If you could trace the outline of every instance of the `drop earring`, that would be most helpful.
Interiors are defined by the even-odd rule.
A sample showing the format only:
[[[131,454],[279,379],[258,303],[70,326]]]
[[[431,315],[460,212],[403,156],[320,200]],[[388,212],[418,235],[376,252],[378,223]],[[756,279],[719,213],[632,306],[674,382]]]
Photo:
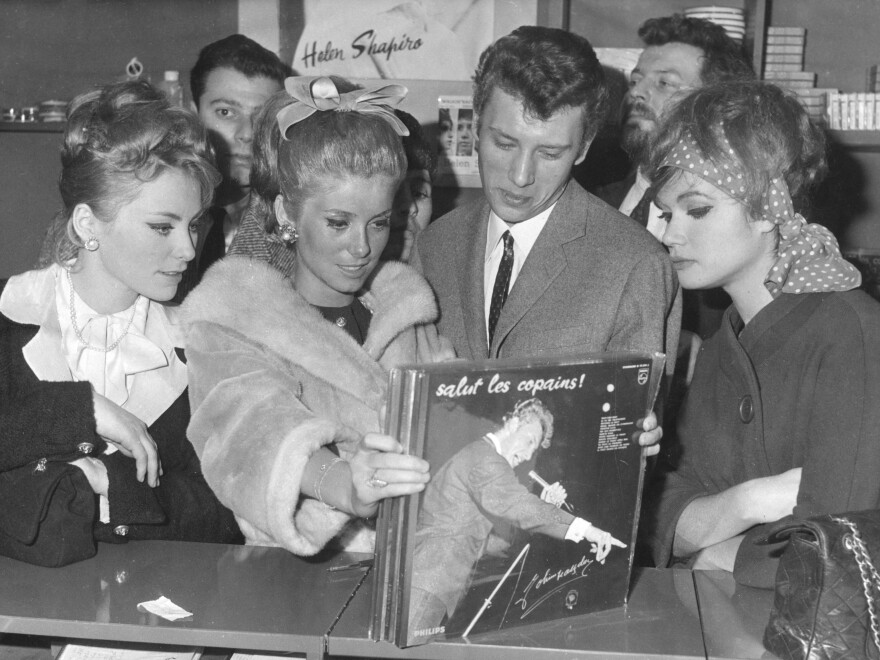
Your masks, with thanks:
[[[84,246],[88,251],[93,252],[98,250],[100,244],[98,239],[94,236],[91,236],[85,241]]]
[[[295,226],[289,222],[284,222],[279,225],[279,237],[285,244],[292,245],[298,240],[299,236]]]

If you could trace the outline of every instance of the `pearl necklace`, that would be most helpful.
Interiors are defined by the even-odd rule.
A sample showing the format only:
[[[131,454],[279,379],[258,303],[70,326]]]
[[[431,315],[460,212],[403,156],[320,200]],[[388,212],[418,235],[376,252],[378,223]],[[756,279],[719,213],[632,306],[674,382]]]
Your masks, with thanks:
[[[111,352],[116,349],[127,335],[132,325],[137,309],[137,303],[140,298],[140,295],[133,305],[131,315],[121,335],[111,345],[104,347],[100,347],[92,346],[83,336],[82,331],[78,326],[77,317],[75,307],[75,293],[70,272],[70,270],[66,270],[66,276],[70,290],[69,305],[69,310],[74,331],[77,338],[82,345],[87,349],[107,353]]]

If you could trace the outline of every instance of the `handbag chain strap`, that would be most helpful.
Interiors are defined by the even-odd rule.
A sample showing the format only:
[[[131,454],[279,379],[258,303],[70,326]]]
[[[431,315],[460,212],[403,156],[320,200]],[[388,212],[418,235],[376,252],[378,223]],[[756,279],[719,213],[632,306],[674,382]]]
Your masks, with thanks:
[[[850,530],[851,535],[844,538],[844,545],[853,552],[861,575],[864,593],[868,608],[873,640],[876,647],[880,652],[880,624],[872,590],[872,580],[876,588],[880,591],[880,576],[871,559],[857,526],[851,521],[842,517],[831,517],[834,521],[844,525]]]

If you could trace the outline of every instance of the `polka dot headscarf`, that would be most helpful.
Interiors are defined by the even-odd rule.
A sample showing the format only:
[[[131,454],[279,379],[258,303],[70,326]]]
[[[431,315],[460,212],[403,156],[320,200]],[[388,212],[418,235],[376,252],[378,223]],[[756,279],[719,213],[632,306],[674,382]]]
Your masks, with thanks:
[[[831,232],[822,225],[806,222],[800,214],[795,213],[787,186],[781,176],[773,179],[762,201],[763,214],[759,219],[768,220],[779,226],[778,258],[765,279],[765,285],[775,299],[782,292],[795,294],[828,291],[844,291],[859,287],[861,276],[857,269],[842,257],[837,241]],[[734,198],[744,203],[745,189],[743,173],[731,164],[718,165],[704,156],[690,133],[686,133],[665,158],[662,166],[674,167],[702,178]],[[733,162],[737,161],[735,152],[725,138],[724,142]]]

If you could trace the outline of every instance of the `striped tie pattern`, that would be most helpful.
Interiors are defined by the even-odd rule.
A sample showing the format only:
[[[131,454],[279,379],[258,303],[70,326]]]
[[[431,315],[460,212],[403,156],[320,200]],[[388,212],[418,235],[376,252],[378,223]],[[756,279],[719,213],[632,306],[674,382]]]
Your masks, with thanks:
[[[507,298],[509,285],[511,277],[514,258],[514,241],[510,231],[506,231],[502,237],[504,244],[504,251],[495,280],[491,301],[488,327],[489,345],[491,346],[496,325]]]

